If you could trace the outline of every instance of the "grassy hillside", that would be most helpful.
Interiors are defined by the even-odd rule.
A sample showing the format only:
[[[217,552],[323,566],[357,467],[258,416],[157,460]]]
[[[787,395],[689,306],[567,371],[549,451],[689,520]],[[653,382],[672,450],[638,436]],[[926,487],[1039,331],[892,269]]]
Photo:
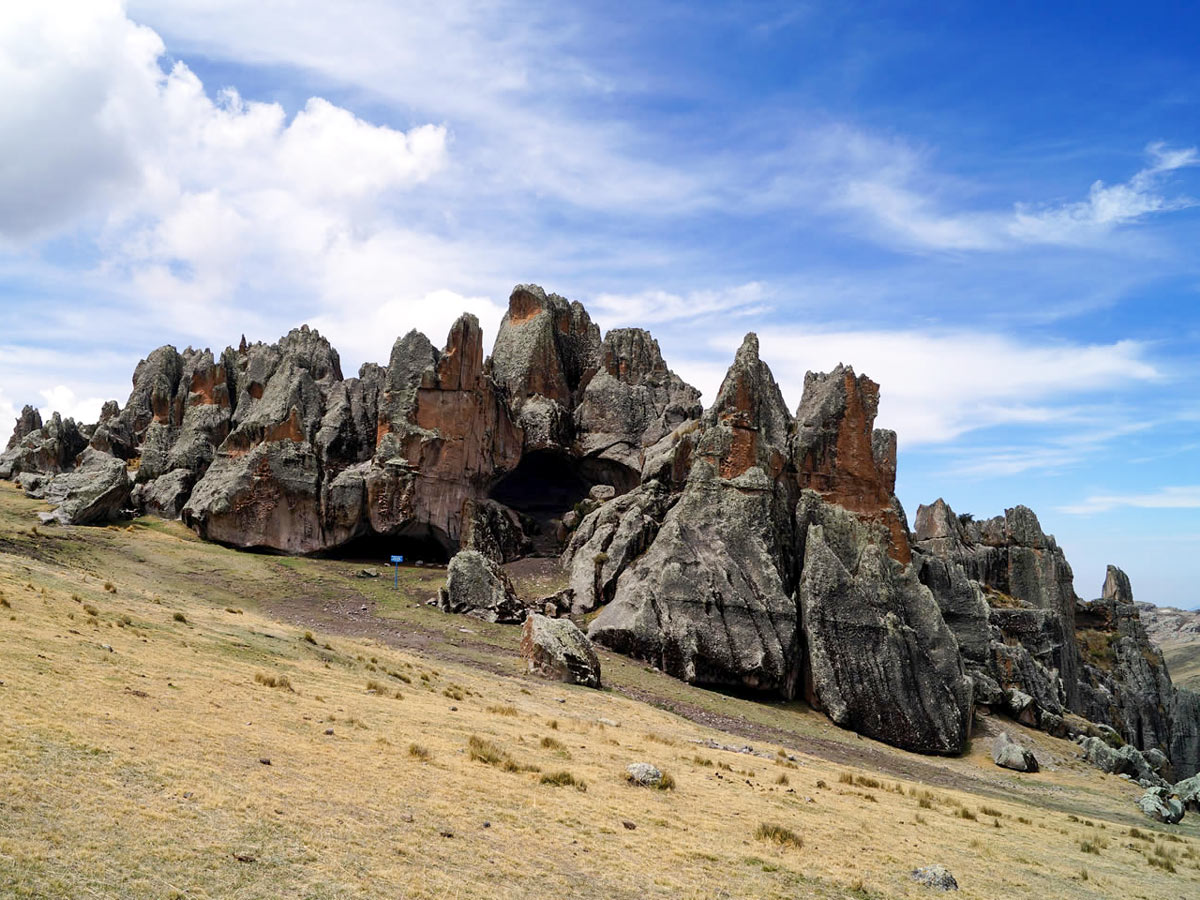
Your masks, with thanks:
[[[1200,691],[1200,640],[1180,640],[1165,641],[1160,647],[1163,652],[1173,682],[1177,685]]]
[[[841,731],[801,704],[765,704],[689,687],[630,661],[603,653],[607,688],[596,692],[524,676],[516,653],[518,630],[440,614],[422,604],[442,580],[438,569],[405,569],[399,592],[388,578],[356,578],[363,564],[246,554],[199,542],[178,525],[143,519],[124,529],[32,528],[39,505],[0,485],[0,897],[340,898],[345,897],[925,897],[930,892],[907,877],[914,867],[939,862],[954,872],[967,899],[1006,896],[1176,898],[1200,892],[1200,831],[1193,816],[1177,827],[1155,826],[1134,810],[1138,789],[1080,763],[1071,744],[1003,723],[1036,744],[1048,768],[1034,776],[994,768],[987,747],[999,723],[988,719],[964,758],[934,759],[909,755]],[[626,764],[648,760],[673,776],[674,790],[635,788],[623,781]],[[554,582],[554,572],[518,567],[518,580],[534,593]]]

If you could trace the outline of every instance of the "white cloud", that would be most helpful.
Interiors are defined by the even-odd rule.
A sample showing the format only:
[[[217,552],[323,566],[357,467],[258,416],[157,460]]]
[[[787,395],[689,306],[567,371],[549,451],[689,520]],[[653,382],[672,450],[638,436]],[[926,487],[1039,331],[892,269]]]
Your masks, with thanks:
[[[770,365],[791,407],[800,403],[806,371],[828,371],[843,362],[882,385],[878,425],[896,430],[905,446],[948,442],[971,430],[997,425],[1031,424],[1049,426],[1062,425],[1081,412],[1071,406],[1080,396],[1164,377],[1147,357],[1147,345],[1130,340],[1108,344],[1032,343],[1004,335],[978,332],[894,331],[825,331],[775,326],[760,334],[761,357]],[[713,343],[732,356],[742,336],[728,333]],[[711,397],[715,385],[698,385]]]
[[[1059,511],[1070,514],[1085,515],[1103,512],[1122,507],[1154,509],[1200,509],[1200,485],[1188,485],[1186,486],[1168,486],[1152,492],[1099,495],[1090,496],[1078,503],[1058,507]]]
[[[612,326],[643,326],[680,320],[689,320],[716,315],[723,317],[761,315],[769,311],[767,290],[760,282],[751,282],[723,290],[697,290],[682,294],[659,290],[650,290],[632,294],[601,293],[587,303],[592,316]]]
[[[114,398],[91,397],[79,398],[73,389],[62,383],[51,388],[39,390],[44,402],[39,407],[44,419],[48,418],[54,411],[60,413],[63,418],[72,418],[79,424],[94,424],[98,419],[101,408],[106,400]]]
[[[2,388],[0,388],[0,453],[6,445],[13,431],[13,426],[18,415],[18,409],[11,400],[5,394]]]

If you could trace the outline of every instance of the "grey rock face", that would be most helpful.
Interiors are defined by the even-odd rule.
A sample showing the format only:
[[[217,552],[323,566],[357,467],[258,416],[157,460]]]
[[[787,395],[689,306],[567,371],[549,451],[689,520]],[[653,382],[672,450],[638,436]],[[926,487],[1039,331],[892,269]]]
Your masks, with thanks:
[[[912,566],[904,566],[888,555],[889,537],[886,526],[864,522],[838,506],[823,502],[814,492],[804,492],[796,518],[807,525],[804,561],[799,591],[814,698],[836,723],[897,746],[926,753],[959,753],[966,744],[972,707],[971,684],[964,671],[956,642],[928,589],[921,585]]]
[[[749,334],[706,417],[686,486],[646,552],[617,578],[613,600],[592,623],[588,635],[603,645],[657,663],[664,671],[691,682],[742,685],[793,695],[800,664],[799,625],[794,597],[795,575],[791,505],[795,492],[780,478],[786,463],[790,418],[770,370],[759,360],[757,339]],[[635,526],[640,513],[630,513]],[[585,592],[595,597],[595,586]]]
[[[1176,778],[1187,778],[1200,772],[1200,693],[1184,688],[1176,688],[1172,697],[1171,716],[1171,739],[1168,755],[1171,761],[1173,772]]]
[[[13,432],[10,437],[5,449],[10,451],[19,444],[23,438],[43,427],[43,421],[38,409],[29,405],[25,405],[15,423]]]
[[[959,890],[957,881],[946,867],[936,864],[918,868],[909,873],[912,880],[927,887],[937,890],[946,891]]]
[[[491,622],[518,623],[524,620],[527,610],[518,598],[514,588],[506,573],[496,563],[477,551],[465,550],[456,554],[449,564],[446,583],[439,593],[439,607],[445,612],[466,614]]]
[[[650,546],[670,505],[670,494],[659,482],[650,482],[599,507],[584,518],[573,532],[563,556],[563,564],[570,576],[570,585],[574,598],[574,612],[587,612],[610,601],[615,594],[617,579],[626,568]]]
[[[134,487],[131,498],[134,506],[147,514],[169,519],[179,518],[190,494],[194,479],[190,471],[183,469],[176,469],[152,481],[138,484]]]
[[[466,500],[463,512],[463,529],[460,539],[460,548],[479,551],[496,563],[503,563],[524,556],[531,550],[531,542],[524,532],[517,514],[502,504],[491,500]]]
[[[1200,775],[1194,775],[1186,779],[1182,780],[1175,785],[1173,791],[1187,811],[1200,812]]]
[[[1137,802],[1138,807],[1147,817],[1166,824],[1177,824],[1184,816],[1184,806],[1178,797],[1172,795],[1171,789],[1166,787],[1155,787],[1149,789],[1141,796]]]
[[[522,632],[521,652],[530,672],[562,681],[597,688],[601,686],[600,662],[590,642],[581,630],[568,619],[549,618],[534,612],[526,618]]]
[[[116,517],[128,500],[132,486],[128,478],[124,461],[98,451],[87,449],[81,454],[74,470],[54,476],[45,488],[45,500],[57,506],[53,512],[44,516],[44,520],[67,525],[83,525],[104,522]]]
[[[67,471],[71,469],[77,456],[86,446],[86,441],[73,419],[63,419],[57,412],[42,427],[28,433],[0,457],[0,479],[10,480],[22,473],[33,472],[48,475]]]
[[[607,333],[601,346],[599,369],[588,382],[575,413],[575,427],[580,436],[580,447],[584,455],[621,466],[633,473],[642,472],[647,449],[663,439],[686,421],[699,419],[703,412],[698,391],[687,384],[667,368],[656,341],[642,329],[615,329]]]
[[[1163,780],[1139,750],[1127,744],[1115,749],[1100,738],[1082,735],[1077,741],[1083,751],[1086,760],[1109,774],[1128,775],[1138,782],[1158,786],[1165,784]]]
[[[1033,752],[1015,742],[1007,732],[1000,732],[993,744],[993,759],[996,765],[1002,767],[1022,772],[1035,773],[1039,771],[1039,765]]]

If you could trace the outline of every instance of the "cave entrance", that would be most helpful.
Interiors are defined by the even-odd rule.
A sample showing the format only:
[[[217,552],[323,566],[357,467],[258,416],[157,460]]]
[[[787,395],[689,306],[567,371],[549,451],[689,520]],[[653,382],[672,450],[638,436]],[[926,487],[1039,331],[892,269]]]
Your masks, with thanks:
[[[533,544],[535,556],[554,556],[562,549],[554,520],[559,520],[578,503],[585,498],[595,482],[585,476],[578,462],[562,454],[550,451],[535,451],[524,455],[516,468],[501,479],[489,494],[492,499],[514,510],[521,516],[522,524]]]
[[[450,542],[440,530],[429,526],[411,526],[398,533],[389,535],[372,534],[364,535],[314,555],[319,557],[376,566],[387,565],[391,555],[403,555],[406,564],[421,562],[445,565],[451,556]]]

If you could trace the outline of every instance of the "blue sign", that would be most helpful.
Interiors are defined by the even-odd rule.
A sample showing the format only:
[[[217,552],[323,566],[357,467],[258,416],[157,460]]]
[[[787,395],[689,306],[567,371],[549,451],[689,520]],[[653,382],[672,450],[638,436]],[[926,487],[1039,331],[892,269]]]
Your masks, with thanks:
[[[404,557],[399,555],[392,555],[389,561],[393,564],[399,564],[404,562]]]
[[[404,557],[401,555],[391,555],[390,560],[391,564],[395,565],[394,576],[394,590],[398,590],[398,579],[399,565],[404,562]]]

